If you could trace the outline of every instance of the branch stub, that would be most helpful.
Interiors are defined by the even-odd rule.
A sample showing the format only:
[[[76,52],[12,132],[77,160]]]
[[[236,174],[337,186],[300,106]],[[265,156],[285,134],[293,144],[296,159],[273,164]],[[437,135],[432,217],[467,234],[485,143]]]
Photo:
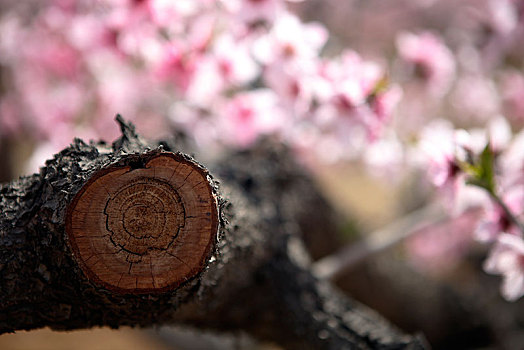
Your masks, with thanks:
[[[111,166],[95,173],[76,195],[68,207],[66,219],[66,231],[75,257],[88,279],[114,292],[135,294],[163,292],[177,287],[203,270],[216,241],[218,226],[218,216],[217,201],[205,170],[192,161],[178,154],[164,152],[138,156],[144,165],[136,169],[137,155],[125,157],[123,166]]]

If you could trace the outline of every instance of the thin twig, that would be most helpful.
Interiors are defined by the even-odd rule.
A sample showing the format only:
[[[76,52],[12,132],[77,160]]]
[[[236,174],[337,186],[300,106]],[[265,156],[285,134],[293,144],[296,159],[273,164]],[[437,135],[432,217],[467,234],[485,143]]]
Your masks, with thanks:
[[[313,272],[318,278],[329,279],[333,279],[339,276],[355,264],[372,255],[385,250],[397,244],[418,231],[423,226],[436,224],[446,220],[448,217],[440,206],[434,205],[428,205],[405,216],[385,227],[366,236],[361,241],[346,246],[333,254],[323,258],[313,264]]]

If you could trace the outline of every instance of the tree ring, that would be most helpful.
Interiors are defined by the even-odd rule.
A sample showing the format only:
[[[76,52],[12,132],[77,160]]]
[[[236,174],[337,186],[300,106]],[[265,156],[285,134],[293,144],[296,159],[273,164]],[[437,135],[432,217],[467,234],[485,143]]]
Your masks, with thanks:
[[[166,291],[177,287],[203,270],[215,243],[218,229],[218,205],[207,172],[196,163],[178,154],[153,152],[148,154],[128,156],[117,166],[111,166],[95,173],[75,196],[68,208],[66,219],[66,232],[75,257],[88,279],[118,293],[146,293]],[[136,167],[138,157],[144,166]]]

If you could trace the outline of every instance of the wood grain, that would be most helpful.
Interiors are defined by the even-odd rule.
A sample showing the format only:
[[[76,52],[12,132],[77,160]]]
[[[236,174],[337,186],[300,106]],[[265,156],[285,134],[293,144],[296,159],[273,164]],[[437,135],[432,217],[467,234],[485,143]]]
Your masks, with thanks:
[[[74,254],[86,276],[92,281],[118,293],[130,293],[134,294],[160,292],[172,289],[197,275],[204,267],[216,240],[218,227],[218,215],[217,202],[206,171],[194,162],[176,154],[165,152],[149,157],[140,168],[136,166],[136,159],[130,160],[129,165],[115,166],[100,170],[85,184],[68,207],[66,229]]]

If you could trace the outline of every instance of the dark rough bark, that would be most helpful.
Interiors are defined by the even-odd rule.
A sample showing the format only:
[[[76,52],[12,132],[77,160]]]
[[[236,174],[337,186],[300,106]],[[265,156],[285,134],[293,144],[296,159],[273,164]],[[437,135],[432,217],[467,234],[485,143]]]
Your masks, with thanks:
[[[359,264],[342,276],[336,282],[339,287],[348,292],[355,298],[365,303],[408,330],[422,330],[435,349],[475,349],[493,344],[493,334],[488,325],[485,310],[480,313],[479,300],[480,294],[475,297],[467,298],[452,285],[443,281],[433,280],[415,271],[392,252],[387,252]],[[467,278],[461,282],[466,282]]]
[[[8,139],[4,136],[0,134],[0,182],[5,182],[12,178],[11,171],[12,173],[11,164],[11,160],[10,143]]]
[[[403,335],[374,312],[336,292],[324,282],[316,280],[309,270],[308,258],[298,237],[300,233],[300,219],[307,212],[314,213],[317,196],[306,196],[302,204],[299,199],[307,180],[282,148],[270,146],[230,155],[208,166],[221,182],[220,191],[228,201],[221,200],[221,228],[217,248],[204,271],[173,291],[152,295],[116,294],[90,282],[83,274],[70,250],[64,227],[64,217],[68,203],[92,175],[101,168],[120,162],[128,153],[141,153],[157,147],[139,139],[133,128],[120,120],[123,136],[110,147],[103,144],[86,144],[79,139],[48,162],[37,174],[0,186],[0,333],[48,326],[54,329],[72,329],[99,326],[149,326],[157,324],[181,324],[227,331],[244,329],[260,339],[276,341],[291,349],[421,349],[425,347],[421,339]],[[162,145],[167,150],[178,148],[175,142],[167,142]]]
[[[389,251],[355,266],[336,281],[337,285],[357,299],[372,307],[393,322],[408,331],[422,330],[434,349],[450,350],[483,349],[492,349],[511,350],[524,348],[524,300],[509,302],[502,298],[500,292],[500,276],[487,275],[481,268],[487,252],[483,249],[474,249],[448,277],[431,278],[416,271],[404,261],[398,258],[398,251]]]

